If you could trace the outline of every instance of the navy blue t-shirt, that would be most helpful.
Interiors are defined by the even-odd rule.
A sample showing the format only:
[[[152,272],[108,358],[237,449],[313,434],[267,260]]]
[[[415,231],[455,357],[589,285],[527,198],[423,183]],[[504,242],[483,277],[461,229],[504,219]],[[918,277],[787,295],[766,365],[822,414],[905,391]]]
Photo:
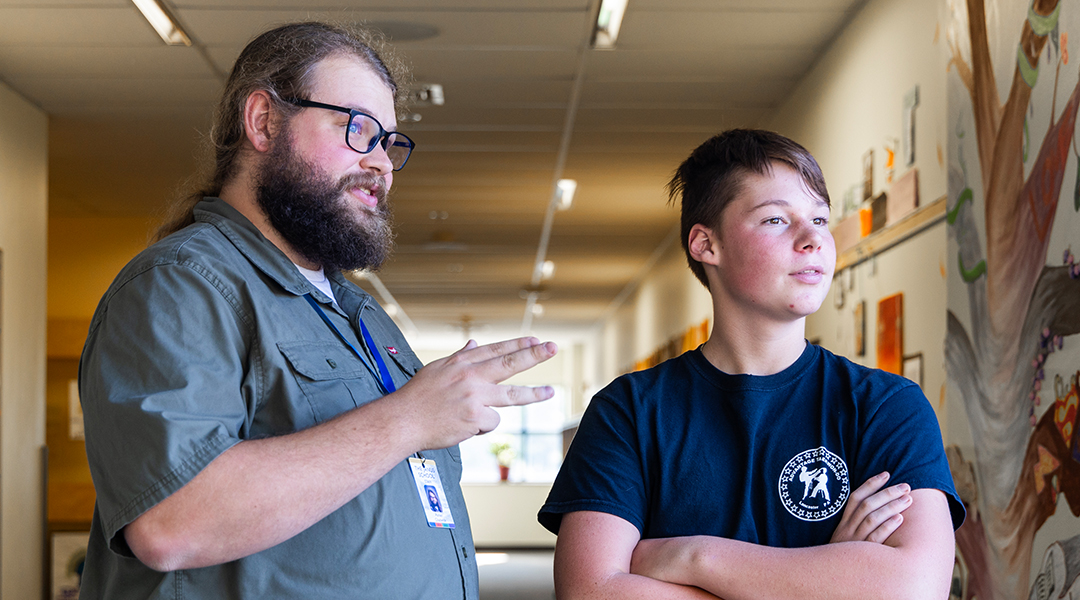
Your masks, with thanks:
[[[867,479],[885,470],[892,474],[888,485],[906,482],[914,489],[931,488],[943,491],[948,499],[954,528],[963,524],[964,510],[955,491],[934,412],[918,386],[899,376],[861,366],[809,343],[799,359],[784,371],[770,376],[729,375],[713,367],[698,349],[648,370],[622,376],[597,394],[589,405],[548,498],[537,517],[542,525],[557,535],[563,513],[595,510],[620,517],[638,527],[643,539],[693,535],[710,535],[776,547],[803,547],[827,544],[841,518],[847,497]]]

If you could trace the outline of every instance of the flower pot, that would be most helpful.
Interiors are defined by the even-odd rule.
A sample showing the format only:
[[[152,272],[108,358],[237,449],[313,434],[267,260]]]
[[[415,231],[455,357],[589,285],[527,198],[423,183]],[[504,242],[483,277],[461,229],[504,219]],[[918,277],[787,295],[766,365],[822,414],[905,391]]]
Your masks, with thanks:
[[[499,465],[500,480],[504,482],[508,481],[509,471],[509,466],[503,465]]]

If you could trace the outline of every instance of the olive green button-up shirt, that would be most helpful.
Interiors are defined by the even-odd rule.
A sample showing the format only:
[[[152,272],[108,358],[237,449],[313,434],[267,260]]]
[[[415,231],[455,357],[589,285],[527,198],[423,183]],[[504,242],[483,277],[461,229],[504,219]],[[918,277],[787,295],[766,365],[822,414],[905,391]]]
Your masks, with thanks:
[[[477,572],[469,521],[459,484],[462,465],[457,447],[422,453],[436,462],[457,528],[429,528],[409,466],[404,460],[353,500],[297,536],[265,551],[223,565],[165,573],[156,572],[139,563],[125,543],[122,528],[185,484],[225,450],[243,440],[282,435],[310,427],[383,396],[371,353],[379,352],[399,388],[422,366],[393,322],[370,296],[336,272],[329,275],[340,310],[302,276],[296,267],[245,218],[225,202],[210,197],[195,207],[196,223],[148,248],[123,268],[96,309],[80,365],[80,392],[84,411],[87,453],[97,496],[82,587],[83,599],[278,598],[478,598]],[[363,362],[322,320],[303,296],[311,293],[345,338],[365,356]],[[376,344],[367,348],[358,333],[361,318]]]

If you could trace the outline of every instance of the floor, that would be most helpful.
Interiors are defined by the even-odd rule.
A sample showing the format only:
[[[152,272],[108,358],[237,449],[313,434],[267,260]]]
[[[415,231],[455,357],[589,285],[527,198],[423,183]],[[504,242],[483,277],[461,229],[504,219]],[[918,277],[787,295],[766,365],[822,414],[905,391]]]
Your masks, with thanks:
[[[555,599],[552,570],[553,560],[553,550],[480,551],[476,553],[479,572],[480,600],[551,600]]]

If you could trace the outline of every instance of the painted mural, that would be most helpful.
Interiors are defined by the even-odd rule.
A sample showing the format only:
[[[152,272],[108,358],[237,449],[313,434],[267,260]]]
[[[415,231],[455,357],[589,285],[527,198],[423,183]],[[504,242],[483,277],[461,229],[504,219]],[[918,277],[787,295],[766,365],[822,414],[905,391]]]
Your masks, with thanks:
[[[966,422],[948,424],[949,440],[966,440],[948,449],[953,475],[969,513],[966,524],[957,532],[957,559],[952,596],[962,600],[1080,598],[1080,437],[1077,417],[1080,364],[1080,173],[1077,169],[1080,147],[1075,139],[1080,98],[1080,56],[1069,57],[1071,34],[1075,53],[1080,47],[1080,0],[946,0],[949,107],[949,304],[946,355],[950,403],[962,403]]]

